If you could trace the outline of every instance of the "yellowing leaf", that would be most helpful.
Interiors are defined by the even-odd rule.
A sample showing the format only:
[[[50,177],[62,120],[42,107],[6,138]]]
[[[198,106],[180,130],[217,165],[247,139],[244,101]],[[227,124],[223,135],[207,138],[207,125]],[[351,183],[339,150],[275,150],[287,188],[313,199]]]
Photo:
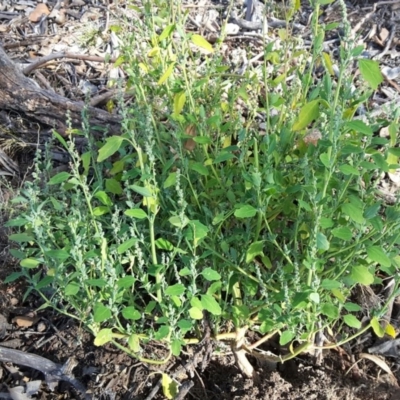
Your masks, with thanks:
[[[324,52],[322,54],[325,64],[326,67],[330,75],[334,76],[334,72],[332,62],[329,54]]]
[[[397,337],[396,336],[396,332],[394,327],[390,324],[388,324],[385,329],[385,333],[393,338]]]
[[[181,113],[184,106],[186,100],[186,96],[184,92],[179,92],[181,93],[176,93],[174,97],[174,113],[175,115],[179,115]]]
[[[167,374],[163,373],[162,374],[162,387],[164,396],[168,399],[173,399],[178,393],[178,386],[177,382],[171,379]]]
[[[377,318],[375,317],[374,316],[371,320],[371,327],[372,327],[375,334],[380,338],[381,338],[384,336],[385,330],[380,324]]]
[[[175,63],[172,63],[167,69],[161,77],[158,82],[158,85],[162,85],[172,74],[175,66]]]
[[[319,117],[319,100],[314,100],[310,102],[305,104],[300,111],[300,113],[296,120],[296,121],[293,126],[293,130],[300,130],[305,128],[306,126]]]
[[[204,38],[200,35],[196,34],[193,34],[191,38],[192,43],[208,52],[212,53],[214,50],[211,44]]]

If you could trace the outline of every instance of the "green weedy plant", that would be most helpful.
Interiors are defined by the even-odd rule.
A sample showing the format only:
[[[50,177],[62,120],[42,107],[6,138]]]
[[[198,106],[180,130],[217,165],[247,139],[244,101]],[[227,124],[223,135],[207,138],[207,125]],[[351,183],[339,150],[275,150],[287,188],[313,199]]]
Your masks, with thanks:
[[[387,277],[394,277],[395,287],[392,296],[399,296],[398,255],[400,210],[397,204],[388,205],[376,187],[378,174],[399,168],[397,143],[398,111],[388,120],[359,120],[353,116],[382,80],[377,63],[361,58],[362,48],[354,45],[347,22],[338,60],[321,51],[326,27],[318,24],[319,3],[315,3],[313,22],[313,45],[310,51],[303,49],[289,31],[280,31],[281,43],[266,43],[263,69],[248,70],[242,75],[230,74],[218,50],[223,41],[212,47],[202,36],[184,32],[182,11],[177,5],[156,15],[147,5],[142,33],[149,47],[139,53],[140,33],[127,38],[125,55],[116,63],[123,64],[128,76],[128,90],[135,94],[133,105],[119,104],[123,118],[121,135],[94,141],[86,119],[81,131],[70,131],[88,138],[88,151],[80,154],[56,132],[55,137],[71,155],[71,170],[50,177],[51,167],[46,156],[38,158],[36,174],[14,201],[25,206],[25,210],[7,225],[20,227],[21,232],[10,235],[21,247],[12,254],[21,259],[21,270],[9,277],[8,282],[24,275],[29,285],[27,295],[33,290],[43,298],[44,304],[81,321],[94,335],[98,346],[109,342],[141,360],[155,364],[166,362],[172,354],[178,356],[183,346],[199,342],[204,334],[203,319],[208,320],[214,340],[229,340],[240,369],[249,377],[254,371],[246,356],[264,357],[256,348],[278,332],[281,346],[289,345],[289,353],[268,358],[273,361],[285,361],[315,347],[315,335],[328,330],[336,347],[372,328],[377,335],[393,334],[393,326],[379,324],[391,298],[371,313],[370,321],[363,325],[358,317],[362,307],[352,300],[352,289],[357,285],[378,285]],[[165,344],[168,353],[163,361],[144,357],[143,344],[154,340]],[[356,89],[351,71],[356,61],[365,82]],[[248,343],[246,336],[251,329],[261,335],[257,343]],[[391,138],[376,137],[373,133],[387,125]],[[265,115],[265,133],[258,130],[255,117]],[[324,72],[319,82],[314,80],[313,70],[322,65]],[[239,110],[246,110],[248,117],[244,120]]]

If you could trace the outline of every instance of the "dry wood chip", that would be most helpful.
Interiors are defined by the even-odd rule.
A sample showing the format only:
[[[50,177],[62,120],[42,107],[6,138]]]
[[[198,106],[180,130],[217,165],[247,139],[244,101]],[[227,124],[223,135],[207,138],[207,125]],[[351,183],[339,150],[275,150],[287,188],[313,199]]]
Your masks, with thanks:
[[[50,12],[47,6],[43,3],[38,3],[34,11],[31,12],[29,16],[29,20],[32,22],[39,22],[41,19],[43,15],[43,14],[48,15],[50,14]]]

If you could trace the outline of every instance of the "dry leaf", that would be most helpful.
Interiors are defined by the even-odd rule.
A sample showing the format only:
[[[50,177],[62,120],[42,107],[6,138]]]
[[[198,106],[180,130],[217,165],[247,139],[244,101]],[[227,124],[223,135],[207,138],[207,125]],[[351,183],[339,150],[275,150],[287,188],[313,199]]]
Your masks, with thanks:
[[[38,3],[34,11],[31,12],[29,16],[29,20],[32,22],[39,22],[42,17],[43,14],[48,15],[50,14],[50,12],[47,6],[43,3]]]
[[[35,324],[37,323],[40,318],[39,317],[23,316],[17,316],[12,319],[12,323],[14,323],[20,327],[30,327]]]
[[[386,363],[386,362],[377,356],[370,354],[364,353],[360,353],[359,357],[361,358],[359,359],[367,359],[374,362],[377,365],[383,370],[393,377],[395,379],[396,379],[390,368]]]
[[[312,144],[313,146],[317,146],[318,141],[322,138],[321,132],[317,129],[313,129],[312,131],[305,136],[303,140],[306,145]]]
[[[193,151],[196,146],[196,142],[192,139],[187,139],[184,144],[184,148],[189,151]],[[185,130],[185,134],[193,137],[197,136],[196,131],[196,127],[193,125],[189,125]]]

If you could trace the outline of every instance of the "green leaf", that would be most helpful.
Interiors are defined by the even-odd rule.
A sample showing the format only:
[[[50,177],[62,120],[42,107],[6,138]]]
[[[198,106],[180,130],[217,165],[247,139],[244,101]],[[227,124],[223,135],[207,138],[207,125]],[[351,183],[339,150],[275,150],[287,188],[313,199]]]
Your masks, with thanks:
[[[4,279],[3,283],[6,284],[10,283],[15,281],[21,277],[25,275],[24,274],[23,272],[13,272]]]
[[[111,310],[105,306],[101,303],[97,303],[94,307],[94,321],[98,323],[108,320],[111,316]]]
[[[104,279],[88,279],[84,281],[86,285],[91,286],[102,288],[108,286],[108,282]]]
[[[119,136],[113,136],[111,137],[106,139],[106,143],[100,148],[99,153],[97,160],[97,162],[101,162],[103,161],[114,154],[114,153],[118,151],[122,143],[125,139],[123,137]]]
[[[165,289],[165,294],[169,296],[178,296],[182,295],[185,291],[186,289],[184,285],[179,283],[171,286],[168,286],[166,290]]]
[[[170,217],[168,220],[172,225],[178,228],[182,229],[190,222],[188,218],[185,216],[184,215],[181,221],[181,218],[178,216],[172,216],[174,217]]]
[[[174,246],[167,240],[163,238],[160,238],[155,241],[156,248],[163,250],[170,251],[174,250]]]
[[[94,194],[94,197],[98,199],[103,205],[108,206],[112,206],[112,202],[110,198],[109,197],[106,192],[102,191],[98,191],[98,192]]]
[[[367,267],[361,265],[353,266],[350,274],[350,278],[355,281],[355,282],[366,286],[371,285],[374,281],[374,275],[370,273]]]
[[[371,219],[378,215],[379,211],[381,207],[381,202],[378,202],[366,208],[363,215],[367,220]]]
[[[352,203],[344,203],[341,208],[343,213],[349,217],[349,218],[355,222],[360,224],[364,223],[363,210],[359,207],[356,205]]]
[[[176,339],[172,342],[171,347],[172,354],[176,357],[178,357],[180,354],[182,350],[182,345],[181,340],[177,339]]]
[[[156,331],[154,336],[156,340],[161,340],[167,337],[169,337],[168,336],[170,332],[170,327],[166,325],[162,325],[159,329],[160,330]]]
[[[370,126],[366,125],[366,123],[360,120],[354,120],[346,122],[345,126],[350,129],[368,136],[372,136],[373,132],[372,128]]]
[[[208,227],[201,223],[201,222],[197,220],[193,220],[189,222],[192,228],[195,244],[197,244],[197,242],[207,236],[209,229],[208,231]]]
[[[378,246],[371,246],[367,248],[367,252],[368,256],[371,260],[376,262],[380,264],[385,267],[390,267],[391,265],[391,261],[390,259],[382,248]]]
[[[203,317],[203,311],[196,307],[191,307],[189,310],[189,314],[191,318],[197,320],[201,320]]]
[[[111,179],[105,179],[105,184],[106,190],[110,193],[117,195],[121,195],[123,192],[123,190],[120,182],[113,178],[109,178]]]
[[[133,334],[129,336],[128,341],[128,345],[131,350],[135,353],[138,353],[140,350],[140,339],[139,335],[135,334]]]
[[[124,212],[124,214],[130,217],[139,219],[143,219],[148,217],[148,216],[145,211],[139,208],[134,208],[136,209],[129,209]]]
[[[153,195],[152,191],[149,189],[148,188],[136,185],[130,185],[129,188],[133,190],[137,193],[143,196],[144,197],[152,197]]]
[[[339,170],[345,175],[360,175],[358,169],[348,164],[344,164],[344,165],[339,166]]]
[[[331,161],[329,157],[328,153],[321,153],[319,157],[321,161],[326,168],[330,168],[331,164]]]
[[[176,172],[173,172],[169,174],[163,185],[164,190],[165,189],[176,184]]]
[[[122,311],[122,314],[125,319],[133,320],[137,320],[141,319],[142,315],[141,314],[138,310],[136,310],[134,306],[127,306],[129,307],[125,307]]]
[[[21,233],[17,233],[19,234],[13,234],[9,236],[9,240],[11,240],[20,243],[26,242],[30,242],[34,240],[35,239],[31,236],[27,234]]]
[[[344,304],[344,308],[348,311],[351,312],[358,312],[362,310],[362,308],[357,304],[349,302],[348,302]]]
[[[192,43],[208,52],[212,53],[214,50],[211,44],[203,37],[197,34],[193,34],[191,37],[191,39]]]
[[[206,294],[201,296],[201,303],[205,310],[209,311],[212,315],[221,315],[222,311],[220,306],[213,296]]]
[[[69,173],[64,171],[65,172],[61,172],[55,175],[49,180],[48,184],[51,185],[59,184],[65,181],[71,177],[71,173],[70,175]]]
[[[344,321],[348,326],[356,329],[360,329],[361,327],[361,323],[354,315],[348,314],[344,316]]]
[[[246,253],[246,263],[249,263],[254,260],[255,257],[263,254],[264,241],[256,241],[258,242],[253,242],[249,247]]]
[[[323,314],[329,318],[333,319],[337,319],[339,316],[339,308],[334,305],[330,303],[324,303],[321,308],[321,310],[322,314]]]
[[[22,218],[19,217],[19,218],[12,219],[6,222],[3,226],[6,227],[18,227],[25,226],[28,222],[26,219]]]
[[[127,288],[131,288],[134,284],[136,280],[136,278],[132,276],[126,276],[117,280],[117,287],[126,289]]]
[[[347,227],[340,227],[333,229],[331,232],[333,236],[346,241],[351,240],[352,236],[352,231]]]
[[[324,289],[329,290],[336,289],[341,287],[341,283],[335,280],[325,279],[323,279],[321,283],[321,287]]]
[[[316,239],[317,241],[317,249],[325,251],[329,249],[330,246],[329,242],[324,234],[318,231]]]
[[[249,205],[244,205],[237,209],[236,209],[234,213],[235,217],[240,218],[250,218],[255,216],[257,212],[257,211],[253,206]]]
[[[191,170],[195,171],[204,176],[208,176],[209,175],[209,171],[206,166],[199,162],[197,162],[192,164],[191,163],[190,168]]]
[[[72,282],[68,284],[67,284],[63,290],[64,290],[64,294],[67,296],[74,296],[79,292],[80,288],[80,284],[76,282]]]
[[[287,330],[287,331],[282,332],[281,336],[280,337],[279,343],[282,347],[291,341],[292,341],[295,336],[293,332]]]
[[[20,261],[20,265],[25,268],[27,268],[29,269],[37,267],[40,263],[41,265],[41,261],[31,258],[26,258]]]
[[[372,327],[375,334],[380,338],[382,338],[383,337],[385,333],[385,329],[384,327],[380,325],[379,320],[375,317],[374,316],[371,320],[371,327]]]
[[[111,329],[101,329],[97,334],[95,338],[94,343],[97,346],[101,346],[107,343],[112,340],[113,337]]]
[[[122,254],[132,247],[134,244],[138,242],[138,239],[136,238],[133,238],[129,239],[120,245],[118,246],[117,250],[118,254]]]
[[[363,59],[358,60],[360,72],[363,77],[367,82],[373,90],[376,90],[383,81],[383,77],[380,70],[378,62],[373,60]]]
[[[211,281],[216,281],[220,279],[221,279],[221,275],[216,271],[209,267],[206,267],[201,273],[206,280]]]
[[[70,256],[70,252],[65,250],[49,250],[44,252],[47,257],[63,261],[67,260]]]
[[[308,125],[313,121],[319,117],[319,106],[320,100],[316,99],[318,100],[313,100],[308,103],[305,104],[301,109],[299,115],[296,120],[293,126],[293,130],[295,130],[295,131],[304,129]]]

